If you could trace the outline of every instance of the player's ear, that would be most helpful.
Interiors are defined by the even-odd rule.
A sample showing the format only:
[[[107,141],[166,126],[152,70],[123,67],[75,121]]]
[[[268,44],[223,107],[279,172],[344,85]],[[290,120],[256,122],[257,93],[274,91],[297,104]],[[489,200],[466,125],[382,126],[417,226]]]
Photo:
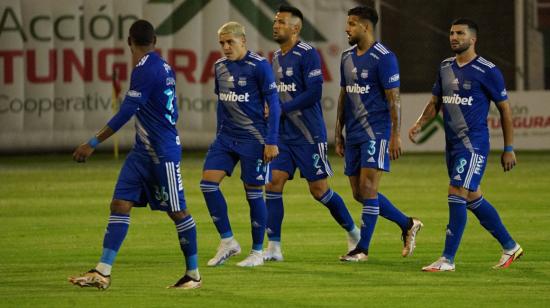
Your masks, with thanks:
[[[153,43],[152,41],[153,46],[155,46],[157,41],[157,37],[156,36],[157,35],[153,36]]]
[[[127,43],[130,48],[131,46],[131,39],[129,36],[127,39]]]

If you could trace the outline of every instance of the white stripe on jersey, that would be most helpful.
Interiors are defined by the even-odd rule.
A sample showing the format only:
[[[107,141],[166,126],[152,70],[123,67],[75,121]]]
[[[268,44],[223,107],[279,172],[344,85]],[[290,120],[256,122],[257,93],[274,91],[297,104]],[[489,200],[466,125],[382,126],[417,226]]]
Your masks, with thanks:
[[[297,45],[297,46],[302,49],[306,50],[310,50],[314,48],[313,47],[305,43],[301,42]]]
[[[477,164],[477,154],[473,153],[472,154],[470,159],[470,163],[469,165],[467,174],[463,186],[466,188],[468,188],[470,184],[472,176],[473,176],[475,168]]]
[[[375,44],[373,47],[378,51],[383,54],[384,54],[384,55],[389,53],[389,51],[388,51],[382,46],[378,44]]]
[[[321,159],[325,167],[325,170],[327,174],[331,177],[333,176],[333,172],[328,163],[327,155],[326,152],[327,148],[327,144],[326,142],[324,143],[318,143],[318,146]]]
[[[265,58],[253,52],[250,52],[250,57],[251,57],[260,61],[265,60]]]
[[[378,162],[378,166],[380,169],[384,169],[385,151],[386,153],[385,149],[387,141],[385,139],[381,139],[380,142],[379,155]]]
[[[219,59],[214,63],[217,64],[226,60],[227,60],[227,57],[223,57]]]
[[[270,163],[267,163],[266,166],[265,178],[264,183],[266,185],[271,182],[271,178]]]
[[[149,54],[146,55],[142,58],[140,60],[136,66],[137,67],[144,65],[147,60],[149,56]]]
[[[477,62],[478,62],[490,68],[494,68],[495,66],[496,65],[491,62],[481,57],[478,57]]]
[[[172,211],[175,212],[179,211],[179,202],[177,186],[176,182],[177,182],[173,161],[168,163],[165,163],[167,176],[169,194],[169,198]]]
[[[388,54],[389,52],[382,44],[378,43],[377,43],[374,45],[376,49],[380,51],[384,54]]]

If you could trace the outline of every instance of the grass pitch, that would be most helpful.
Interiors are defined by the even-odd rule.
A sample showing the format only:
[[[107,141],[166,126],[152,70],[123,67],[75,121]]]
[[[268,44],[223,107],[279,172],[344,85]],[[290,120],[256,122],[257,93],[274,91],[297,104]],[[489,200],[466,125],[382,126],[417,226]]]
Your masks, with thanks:
[[[319,307],[368,306],[496,306],[548,307],[550,303],[550,155],[546,153],[519,153],[519,166],[506,175],[500,170],[498,153],[491,154],[482,186],[486,197],[498,210],[511,235],[525,248],[525,256],[509,269],[498,271],[490,268],[500,257],[500,247],[471,214],[456,260],[456,273],[422,273],[419,268],[434,261],[441,254],[448,215],[446,196],[448,181],[442,154],[406,155],[392,164],[392,172],[383,176],[381,191],[407,214],[421,218],[425,225],[418,237],[417,249],[411,258],[401,258],[400,230],[382,217],[378,220],[367,263],[353,264],[339,262],[337,257],[346,251],[346,234],[332,219],[327,210],[310,196],[305,182],[299,179],[289,182],[284,193],[285,215],[282,238],[285,261],[251,269],[234,266],[244,255],[233,258],[219,268],[208,268],[205,263],[215,252],[219,240],[206,208],[199,187],[203,153],[184,154],[182,169],[187,203],[198,225],[199,262],[204,284],[201,289],[189,291],[164,289],[183,275],[184,265],[173,224],[165,214],[144,209],[133,209],[129,233],[114,264],[112,287],[105,292],[74,287],[67,282],[67,277],[86,271],[95,265],[101,253],[102,240],[109,213],[109,203],[122,160],[115,161],[107,154],[94,155],[87,164],[72,163],[70,154],[49,156],[0,157],[0,306],[18,307],[121,306],[144,307],[274,307],[307,306]],[[250,249],[251,242],[248,205],[237,171],[221,185],[227,199],[233,230],[245,253]],[[333,189],[342,195],[356,221],[360,223],[361,206],[353,201],[347,178],[343,175],[342,160],[333,156],[331,161],[336,174],[330,181]]]

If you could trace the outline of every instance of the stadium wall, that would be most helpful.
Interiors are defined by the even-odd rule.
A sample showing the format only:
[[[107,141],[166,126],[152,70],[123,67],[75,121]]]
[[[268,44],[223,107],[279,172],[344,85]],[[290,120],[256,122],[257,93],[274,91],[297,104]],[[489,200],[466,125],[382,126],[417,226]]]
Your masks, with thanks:
[[[91,136],[106,123],[112,115],[113,70],[118,72],[116,81],[121,83],[123,96],[131,73],[130,56],[126,41],[129,25],[138,18],[148,19],[155,25],[158,36],[157,50],[171,64],[177,75],[178,105],[180,113],[178,125],[185,148],[205,148],[214,137],[216,103],[213,91],[213,64],[220,56],[216,32],[219,26],[230,19],[244,23],[247,30],[248,47],[270,58],[278,46],[271,40],[271,27],[276,1],[264,0],[56,0],[3,0],[0,4],[0,153],[57,151],[71,149]],[[344,28],[348,9],[356,5],[354,1],[300,0],[291,2],[303,11],[306,19],[302,37],[317,47],[322,59],[325,82],[322,101],[331,141],[333,132],[339,86],[339,56],[348,46]],[[516,149],[550,149],[550,110],[544,106],[550,99],[550,94],[545,92],[511,93],[516,131]],[[433,121],[422,136],[423,144],[417,145],[409,144],[405,132],[421,111],[430,94],[403,94],[403,142],[405,151],[443,151],[443,135],[440,121]],[[492,109],[489,121],[494,148],[502,147],[497,111]],[[129,124],[118,133],[122,148],[129,148],[133,142],[133,125]],[[411,60],[398,54],[402,62]]]

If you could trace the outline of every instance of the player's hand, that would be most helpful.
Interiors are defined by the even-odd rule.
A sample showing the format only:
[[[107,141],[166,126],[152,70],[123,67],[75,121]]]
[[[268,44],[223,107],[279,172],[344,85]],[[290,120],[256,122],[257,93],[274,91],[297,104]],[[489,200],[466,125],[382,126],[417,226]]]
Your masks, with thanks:
[[[279,153],[278,146],[276,145],[266,145],[264,149],[264,162],[267,163],[271,162]]]
[[[94,150],[93,146],[92,148],[88,143],[84,143],[82,144],[76,148],[73,154],[73,160],[79,163],[83,163],[85,162],[87,158],[91,156]]]
[[[389,149],[390,160],[394,160],[398,159],[401,155],[402,154],[401,145],[401,140],[399,135],[398,134],[396,135],[392,134],[390,138],[390,142]]]
[[[511,152],[503,152],[501,156],[501,164],[505,172],[512,170],[512,169],[517,163],[516,157],[514,151],[509,151]]]
[[[417,139],[416,141],[417,136],[420,132],[422,128],[419,124],[420,123],[415,123],[409,130],[408,136],[412,143],[417,143]]]
[[[336,154],[340,157],[344,157],[344,151],[345,147],[344,145],[343,136],[342,136],[335,138],[335,150]]]

